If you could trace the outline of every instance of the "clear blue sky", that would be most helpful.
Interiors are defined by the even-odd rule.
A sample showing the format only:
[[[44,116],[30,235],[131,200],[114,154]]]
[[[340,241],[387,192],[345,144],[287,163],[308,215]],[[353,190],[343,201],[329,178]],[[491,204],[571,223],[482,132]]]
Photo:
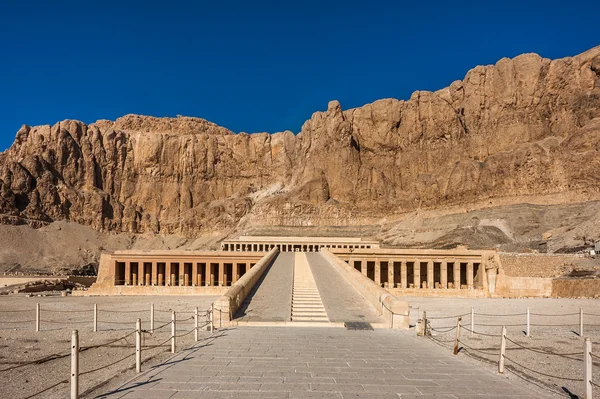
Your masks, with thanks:
[[[130,113],[164,116],[186,115],[202,117],[237,132],[282,131],[287,129],[297,132],[314,111],[325,109],[329,100],[338,99],[346,110],[387,96],[406,100],[414,90],[436,90],[462,78],[470,68],[527,52],[536,52],[549,59],[574,55],[600,44],[598,25],[600,1],[400,1],[210,1],[52,1],[3,0],[0,6],[0,151],[9,147],[20,125],[52,124],[63,119],[77,119],[89,123],[99,119],[112,119]]]

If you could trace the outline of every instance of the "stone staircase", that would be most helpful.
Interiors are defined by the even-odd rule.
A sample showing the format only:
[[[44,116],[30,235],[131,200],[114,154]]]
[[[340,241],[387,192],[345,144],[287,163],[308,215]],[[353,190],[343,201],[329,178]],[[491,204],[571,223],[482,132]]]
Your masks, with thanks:
[[[305,253],[295,253],[294,274],[292,297],[291,322],[329,322],[328,316],[324,307]]]

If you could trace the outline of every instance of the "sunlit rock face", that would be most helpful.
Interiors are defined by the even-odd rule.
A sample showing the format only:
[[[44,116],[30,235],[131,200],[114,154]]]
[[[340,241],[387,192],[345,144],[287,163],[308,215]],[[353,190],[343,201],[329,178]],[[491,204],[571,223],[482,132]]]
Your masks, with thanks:
[[[191,236],[234,227],[244,223],[292,226],[333,226],[365,223],[388,215],[424,207],[432,208],[471,203],[491,198],[522,198],[529,195],[557,194],[557,201],[568,202],[574,193],[598,196],[600,184],[600,46],[577,56],[552,61],[531,53],[511,59],[502,59],[495,65],[474,67],[464,79],[436,92],[415,92],[408,101],[385,99],[354,109],[343,111],[338,101],[330,101],[326,111],[313,114],[298,133],[235,133],[199,118],[158,118],[134,115],[90,124],[68,120],[51,126],[21,127],[13,145],[0,156],[0,220],[4,223],[27,223],[35,227],[54,220],[70,220],[105,231],[176,233]]]

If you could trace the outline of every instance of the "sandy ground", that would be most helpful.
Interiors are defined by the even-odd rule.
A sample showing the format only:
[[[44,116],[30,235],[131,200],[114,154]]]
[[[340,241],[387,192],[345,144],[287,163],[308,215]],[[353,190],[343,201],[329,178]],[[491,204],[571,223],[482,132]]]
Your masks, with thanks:
[[[85,397],[93,397],[96,390],[101,387],[103,392],[116,387],[135,376],[135,337],[133,333],[136,319],[142,318],[142,329],[150,329],[150,308],[152,302],[155,307],[155,332],[142,334],[142,369],[151,367],[170,357],[170,324],[158,329],[171,320],[170,310],[176,310],[178,335],[192,332],[177,339],[178,348],[183,348],[192,344],[194,340],[192,315],[198,306],[200,325],[205,318],[205,312],[217,297],[211,296],[179,297],[68,297],[50,296],[29,298],[14,295],[0,297],[0,397],[23,398],[64,398],[69,396],[69,385],[68,381],[70,374],[70,345],[72,330],[78,329],[81,348],[111,343],[105,346],[83,350],[80,354],[80,393]],[[35,306],[39,301],[41,308],[41,332],[35,332]],[[93,308],[95,302],[98,306],[98,332],[92,332]],[[56,354],[56,359],[37,364],[25,365],[25,363]],[[57,386],[35,396],[31,396],[57,383]],[[211,334],[201,330],[199,339],[207,337]]]
[[[462,323],[460,351],[459,356],[468,356],[497,372],[501,340],[500,334],[503,324],[507,329],[507,337],[517,343],[507,341],[506,359],[506,374],[512,374],[517,378],[522,378],[535,385],[538,391],[548,396],[555,395],[566,397],[576,395],[583,398],[584,388],[582,381],[571,381],[570,379],[583,380],[583,339],[588,336],[592,342],[592,352],[599,357],[593,359],[593,381],[600,385],[600,300],[593,299],[463,299],[405,297],[411,304],[411,325],[415,324],[425,310],[432,329],[432,344],[441,346],[451,352],[456,334],[457,317],[449,317],[463,314]],[[584,311],[584,328],[583,337],[579,337],[579,312],[581,307]],[[528,306],[530,310],[530,337],[526,337],[526,310]],[[471,329],[471,307],[475,312],[473,334],[465,329]],[[595,387],[595,393],[600,392],[600,387]]]

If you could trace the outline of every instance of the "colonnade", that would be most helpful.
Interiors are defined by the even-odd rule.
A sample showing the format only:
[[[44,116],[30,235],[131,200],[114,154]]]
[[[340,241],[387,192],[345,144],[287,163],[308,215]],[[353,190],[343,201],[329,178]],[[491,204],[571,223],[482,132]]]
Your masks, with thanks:
[[[276,247],[278,248],[280,252],[318,252],[320,248],[335,249],[370,249],[374,246],[371,244],[325,244],[321,243],[317,244],[282,243],[262,243],[240,242],[224,242],[221,247],[223,251],[261,252],[267,252]]]
[[[152,261],[114,260],[114,267],[115,285],[137,286],[231,286],[245,274],[257,261],[208,260],[200,262],[196,261]]]
[[[430,259],[424,260],[414,259],[410,260],[402,259],[392,259],[382,260],[378,258],[365,259],[345,258],[350,265],[381,286],[392,288],[464,289],[483,288],[483,276],[480,272],[481,261],[470,259]]]

